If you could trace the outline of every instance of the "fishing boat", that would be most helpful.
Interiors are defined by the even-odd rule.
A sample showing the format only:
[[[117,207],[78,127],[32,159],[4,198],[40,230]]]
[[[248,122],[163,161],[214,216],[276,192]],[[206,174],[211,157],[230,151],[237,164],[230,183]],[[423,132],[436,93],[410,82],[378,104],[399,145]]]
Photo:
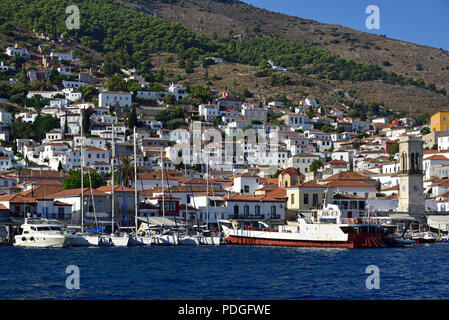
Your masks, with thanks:
[[[318,209],[309,217],[299,214],[296,221],[288,221],[286,225],[280,225],[277,229],[271,228],[267,228],[265,223],[261,222],[262,228],[257,228],[251,227],[241,228],[239,224],[236,220],[231,220],[232,227],[222,225],[225,240],[233,244],[254,245],[282,246],[301,247],[326,247],[349,248],[377,248],[386,246],[382,239],[381,223],[375,218],[366,217],[356,218],[348,218],[344,216],[338,205],[325,203],[322,209]]]
[[[381,226],[382,230],[383,228],[382,240],[386,245],[388,247],[402,247],[411,245],[417,243],[413,240],[405,237],[405,233],[404,231],[401,235],[398,230],[398,225],[389,223],[383,223]]]
[[[417,243],[434,243],[436,240],[436,234],[430,231],[425,231],[423,232],[414,232],[412,235],[412,239]]]
[[[64,227],[58,221],[39,218],[26,218],[20,229],[21,233],[15,236],[13,246],[43,248],[61,248],[69,246],[68,236],[64,232]]]

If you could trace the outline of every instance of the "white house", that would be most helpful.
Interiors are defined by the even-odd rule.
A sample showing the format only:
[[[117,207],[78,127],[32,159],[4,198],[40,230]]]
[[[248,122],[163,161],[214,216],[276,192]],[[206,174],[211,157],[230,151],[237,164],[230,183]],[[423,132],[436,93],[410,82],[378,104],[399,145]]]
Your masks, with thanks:
[[[221,115],[220,109],[218,105],[219,104],[202,104],[200,105],[199,106],[199,115],[203,117],[206,121],[213,121],[218,117]]]
[[[245,173],[234,176],[233,180],[233,184],[231,188],[231,192],[250,194],[254,194],[254,190],[259,189],[261,185],[260,184],[260,177],[254,175],[248,172],[246,173]]]
[[[6,50],[6,55],[11,56],[11,57],[17,55],[23,57],[29,58],[30,56],[30,55],[27,49],[16,46],[17,47],[7,47]]]
[[[121,110],[122,108],[131,106],[132,102],[132,94],[124,92],[103,92],[99,94],[99,106],[101,107],[114,106],[118,106]]]
[[[168,91],[168,93],[172,95],[177,99],[175,100],[180,100],[188,97],[189,95],[189,94],[184,86],[177,84],[173,84],[173,83],[169,86]]]
[[[72,53],[63,53],[51,52],[50,55],[50,57],[57,57],[60,61],[63,60],[71,62],[76,62],[80,60],[76,58],[75,58]]]

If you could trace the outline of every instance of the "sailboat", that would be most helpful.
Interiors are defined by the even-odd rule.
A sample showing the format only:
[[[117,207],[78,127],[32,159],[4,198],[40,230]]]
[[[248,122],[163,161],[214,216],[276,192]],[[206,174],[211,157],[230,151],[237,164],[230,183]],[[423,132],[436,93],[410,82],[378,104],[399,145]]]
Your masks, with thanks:
[[[162,245],[166,246],[177,245],[179,244],[178,237],[176,234],[172,234],[171,229],[166,229],[165,222],[165,208],[164,183],[163,185],[164,178],[163,163],[163,159],[162,148],[161,151],[161,171],[162,193],[162,202],[163,222],[161,227],[155,227],[153,228],[149,226],[145,229],[139,231],[145,235],[140,234],[139,236],[142,236],[143,240],[146,244],[150,243],[152,245]],[[137,188],[137,178],[135,184]]]
[[[221,240],[220,236],[214,236],[209,229],[209,182],[208,184],[209,176],[209,158],[207,158],[206,167],[206,197],[207,201],[206,206],[206,227],[207,229],[202,231],[198,236],[201,245],[220,245]]]
[[[74,233],[67,233],[67,238],[69,245],[73,247],[77,247],[98,246],[100,241],[98,235],[93,235],[85,232],[84,227],[84,185],[83,181],[84,175],[84,159],[83,144],[84,140],[83,133],[83,125],[82,127],[83,118],[82,111],[80,111],[80,119],[81,123],[80,125],[81,139],[80,150],[81,162],[80,160],[81,168],[81,188],[80,215],[81,221],[80,225],[81,231]],[[93,194],[92,197],[93,200]]]
[[[111,170],[112,174],[111,191],[112,198],[111,229],[111,234],[105,237],[104,241],[102,241],[101,245],[107,246],[124,247],[128,246],[129,240],[129,236],[127,233],[123,234],[117,234],[114,232],[115,226],[114,218],[115,216],[115,189],[114,172],[115,150],[115,137],[114,124],[112,124],[112,159]],[[119,170],[120,172],[120,167]]]
[[[190,235],[187,234],[187,228],[186,226],[185,233],[178,236],[180,246],[181,245],[200,245],[200,241],[199,237]],[[187,219],[188,212],[187,193],[187,186],[185,183],[185,200],[186,198],[185,205],[185,211],[186,221]],[[186,165],[184,165],[184,176],[187,180],[186,168]]]
[[[162,198],[162,205],[163,219],[163,223],[161,229],[159,230],[160,234],[154,235],[152,237],[152,244],[157,245],[177,245],[179,244],[179,240],[177,234],[171,234],[171,230],[170,229],[166,229],[165,222],[165,202],[164,179],[164,168],[163,164],[164,160],[163,157],[162,148],[161,149],[161,176]]]
[[[137,160],[136,143],[137,137],[136,133],[136,129],[134,126],[134,132],[133,130],[134,136],[134,185],[135,205],[135,234],[130,236],[129,246],[130,245],[134,246],[145,245],[151,245],[152,243],[152,238],[151,236],[139,235],[138,232],[138,213],[139,203],[137,191]]]

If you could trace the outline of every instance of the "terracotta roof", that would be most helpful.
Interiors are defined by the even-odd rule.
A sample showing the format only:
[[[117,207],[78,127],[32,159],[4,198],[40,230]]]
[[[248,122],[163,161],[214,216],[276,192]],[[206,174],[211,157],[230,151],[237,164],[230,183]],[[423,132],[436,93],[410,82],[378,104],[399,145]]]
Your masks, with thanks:
[[[102,186],[97,188],[96,189],[96,190],[101,192],[108,193],[112,192],[112,186]],[[116,185],[114,188],[114,192],[120,192],[122,191],[122,187],[120,185]],[[123,191],[126,192],[134,192],[135,190],[131,188],[124,186],[123,187]]]
[[[260,180],[260,184],[269,184],[278,185],[279,181],[278,182],[278,178],[261,178]]]
[[[361,182],[354,180],[335,180],[325,184],[325,187],[365,187],[374,188],[376,187],[371,184],[369,184]]]
[[[249,172],[244,172],[246,173],[239,174],[234,176],[233,178],[244,177],[252,177],[259,178],[258,176],[253,174]]]
[[[48,196],[48,195],[53,194],[62,190],[63,188],[62,184],[58,185],[40,185],[34,188],[29,189],[21,192],[19,194],[25,197],[31,198],[40,198]]]
[[[434,183],[433,186],[449,186],[449,179],[445,179],[439,182]]]
[[[322,180],[324,181],[343,180],[353,180],[370,181],[374,181],[374,180],[361,174],[351,171],[342,171],[340,172],[335,174],[325,179]]]
[[[48,195],[47,197],[51,198],[62,197],[74,197],[81,196],[81,188],[74,188],[76,189],[71,189],[65,190],[52,194]],[[89,196],[92,194],[95,196],[106,196],[109,194],[93,189],[87,188],[83,188],[83,191],[85,196]]]
[[[11,195],[6,195],[0,196],[0,200],[1,202],[18,203],[27,203],[32,204],[36,203],[36,199],[34,198],[29,197],[25,197],[19,194],[15,194]]]
[[[285,188],[287,189],[294,188],[326,188],[325,185],[317,183],[317,181],[316,180],[312,180],[300,184],[289,187]]]
[[[327,164],[345,164],[349,163],[347,161],[334,159],[335,160],[332,160],[326,163]]]
[[[37,180],[39,181],[34,181],[24,182],[23,184],[40,185],[56,185],[60,186],[64,185],[59,181],[55,180]]]
[[[422,159],[425,160],[444,160],[449,161],[449,159],[443,155],[432,155],[432,156]]]
[[[384,189],[381,190],[381,192],[388,191],[394,191],[399,190],[399,184],[395,185],[391,187]]]
[[[55,201],[53,202],[54,206],[72,206],[72,204],[65,203],[60,201]]]
[[[64,174],[58,171],[48,170],[37,170],[25,169],[20,172],[20,178],[68,178],[69,176],[68,174]]]
[[[293,175],[301,175],[300,171],[296,168],[292,167],[290,167],[285,169],[279,174],[282,175],[286,174]]]

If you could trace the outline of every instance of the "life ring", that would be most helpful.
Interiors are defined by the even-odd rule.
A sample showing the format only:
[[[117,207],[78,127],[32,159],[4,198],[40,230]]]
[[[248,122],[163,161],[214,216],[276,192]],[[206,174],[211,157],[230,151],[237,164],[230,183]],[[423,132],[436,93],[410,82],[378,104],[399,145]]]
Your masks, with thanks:
[[[30,238],[30,241],[34,241],[34,237],[32,235]]]
[[[26,241],[26,238],[24,237],[21,238],[22,241]]]

